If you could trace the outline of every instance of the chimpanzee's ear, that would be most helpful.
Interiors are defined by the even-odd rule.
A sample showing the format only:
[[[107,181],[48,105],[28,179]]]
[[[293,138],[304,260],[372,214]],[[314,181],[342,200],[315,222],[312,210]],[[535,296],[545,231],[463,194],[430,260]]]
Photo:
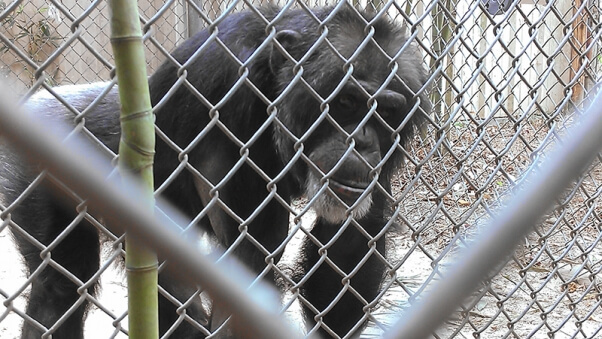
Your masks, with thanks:
[[[300,33],[296,31],[292,30],[283,30],[276,33],[275,39],[291,54],[291,47],[298,43],[298,42],[302,37]],[[273,43],[272,50],[271,48],[269,63],[272,73],[276,74],[280,68],[286,61],[287,59]]]

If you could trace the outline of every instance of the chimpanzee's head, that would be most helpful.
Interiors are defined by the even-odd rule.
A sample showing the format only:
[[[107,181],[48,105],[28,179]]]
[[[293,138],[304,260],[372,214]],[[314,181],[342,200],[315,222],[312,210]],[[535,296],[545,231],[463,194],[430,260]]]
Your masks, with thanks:
[[[344,221],[349,213],[357,219],[365,216],[372,204],[377,181],[388,191],[391,175],[401,165],[402,155],[400,148],[413,134],[415,129],[430,108],[423,88],[427,80],[421,57],[404,36],[400,27],[382,18],[362,17],[351,8],[342,8],[320,28],[318,22],[309,16],[298,20],[299,27],[286,27],[275,37],[298,63],[289,60],[274,48],[271,62],[279,84],[278,93],[287,100],[279,100],[275,136],[275,141],[284,162],[296,161],[293,172],[309,198],[317,196],[313,206],[321,217],[333,223]],[[323,21],[329,12],[315,14]],[[326,40],[322,39],[320,33],[326,34]]]

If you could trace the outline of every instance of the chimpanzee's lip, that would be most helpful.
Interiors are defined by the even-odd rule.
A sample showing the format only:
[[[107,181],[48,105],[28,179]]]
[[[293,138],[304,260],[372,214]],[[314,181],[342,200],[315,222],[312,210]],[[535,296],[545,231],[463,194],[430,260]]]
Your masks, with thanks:
[[[344,181],[340,180],[329,179],[329,185],[332,190],[340,197],[347,202],[353,203],[365,190],[370,183],[347,180]]]

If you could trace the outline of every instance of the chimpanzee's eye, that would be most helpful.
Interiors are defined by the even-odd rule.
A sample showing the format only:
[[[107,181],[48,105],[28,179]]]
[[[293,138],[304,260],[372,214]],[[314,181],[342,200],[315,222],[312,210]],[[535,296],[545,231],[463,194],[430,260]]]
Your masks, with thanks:
[[[351,109],[356,108],[357,102],[354,96],[353,96],[349,94],[341,94],[337,99],[339,104],[345,109]]]

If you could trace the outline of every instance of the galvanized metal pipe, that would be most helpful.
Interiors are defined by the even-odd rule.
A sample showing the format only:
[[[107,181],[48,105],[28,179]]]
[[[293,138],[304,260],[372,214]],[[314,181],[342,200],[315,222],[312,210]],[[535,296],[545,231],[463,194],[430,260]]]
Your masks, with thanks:
[[[599,94],[589,109],[575,126],[568,131],[567,135],[554,151],[547,155],[546,159],[534,169],[524,181],[526,185],[509,202],[508,206],[501,209],[481,234],[462,252],[457,256],[459,260],[443,273],[444,278],[434,283],[427,294],[406,310],[399,321],[385,334],[384,338],[415,339],[429,337],[483,281],[497,273],[509,259],[514,249],[533,229],[540,219],[553,205],[557,197],[587,168],[602,149],[602,95]]]

